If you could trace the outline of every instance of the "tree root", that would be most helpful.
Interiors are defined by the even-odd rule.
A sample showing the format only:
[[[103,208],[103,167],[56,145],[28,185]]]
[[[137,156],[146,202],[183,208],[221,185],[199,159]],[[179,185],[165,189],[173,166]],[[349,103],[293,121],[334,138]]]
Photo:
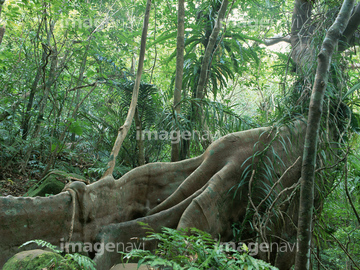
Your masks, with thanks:
[[[220,236],[222,241],[233,240],[233,223],[243,223],[244,235],[256,235],[250,226],[248,218],[254,210],[250,206],[248,196],[249,192],[254,205],[262,204],[257,210],[261,216],[277,194],[281,197],[272,207],[283,214],[284,218],[279,221],[275,215],[270,216],[266,229],[268,233],[289,241],[297,231],[291,224],[297,224],[297,202],[285,199],[293,192],[289,188],[299,180],[301,163],[295,161],[302,153],[304,124],[299,122],[290,127],[272,128],[261,128],[230,134],[214,142],[201,156],[180,162],[147,164],[130,171],[118,180],[108,176],[88,186],[81,182],[72,182],[68,188],[72,194],[76,194],[76,207],[72,207],[72,200],[68,191],[46,198],[26,198],[0,197],[0,206],[2,210],[0,218],[0,236],[3,240],[0,249],[0,266],[14,252],[14,248],[31,239],[42,239],[58,245],[69,240],[69,227],[73,228],[72,241],[92,243],[132,243],[134,237],[138,239],[146,235],[138,221],[147,223],[156,231],[160,231],[162,227],[179,228],[194,227],[206,231],[216,237]],[[105,251],[94,256],[99,269],[108,269],[122,257],[116,252]],[[274,251],[271,256],[271,262],[283,270],[288,268],[282,265],[285,259],[278,261],[278,252]],[[248,184],[252,170],[256,172],[251,193]],[[266,174],[267,167],[272,174]],[[75,209],[74,219],[71,209]],[[285,251],[282,257],[290,254]],[[270,197],[267,192],[274,193]],[[148,244],[146,248],[153,248]],[[50,234],[49,228],[53,229]]]

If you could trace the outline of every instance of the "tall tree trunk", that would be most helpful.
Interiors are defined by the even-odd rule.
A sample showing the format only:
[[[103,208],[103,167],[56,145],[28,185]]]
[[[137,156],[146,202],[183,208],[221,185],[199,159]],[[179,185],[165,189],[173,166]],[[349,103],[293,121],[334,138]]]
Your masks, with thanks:
[[[178,124],[179,115],[181,110],[180,102],[181,100],[181,95],[183,75],[184,55],[184,46],[185,48],[184,39],[184,21],[185,13],[184,0],[178,0],[178,10],[177,43],[177,48],[176,71],[175,83],[174,96],[174,119],[175,127],[179,133]],[[177,143],[172,143],[171,161],[179,161],[179,147],[180,145],[178,141]]]
[[[137,104],[138,96],[142,73],[145,54],[147,33],[148,28],[149,16],[151,5],[151,0],[148,0],[147,3],[144,20],[141,41],[141,46],[140,50],[138,68],[135,82],[133,92],[132,99],[128,113],[127,117],[124,124],[119,128],[118,134],[111,153],[109,159],[108,165],[106,170],[102,177],[103,178],[112,174],[115,167],[116,159],[123,141],[124,141],[133,120]]]
[[[324,95],[328,78],[328,74],[332,55],[349,21],[354,4],[354,0],[345,0],[339,13],[336,20],[327,33],[318,56],[318,65],[310,102],[309,111],[308,123],[306,131],[303,159],[301,177],[301,185],[300,198],[299,215],[298,232],[297,236],[298,250],[295,262],[295,269],[300,270],[309,269],[310,265],[310,247],[311,241],[312,219],[314,203],[314,182],[316,158],[318,140]]]

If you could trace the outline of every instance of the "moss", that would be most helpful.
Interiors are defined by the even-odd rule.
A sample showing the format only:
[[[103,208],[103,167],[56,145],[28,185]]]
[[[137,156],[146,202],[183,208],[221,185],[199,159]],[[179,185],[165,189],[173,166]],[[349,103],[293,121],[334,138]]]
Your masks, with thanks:
[[[47,175],[37,184],[31,188],[30,189],[24,196],[31,197],[42,196],[46,196],[46,194],[49,194],[54,195],[60,193],[63,189],[65,185],[65,182],[70,180],[73,178],[83,179],[84,181],[83,177],[75,174],[63,172],[64,171],[52,171]]]
[[[29,269],[36,270],[47,269],[53,266],[56,267],[53,269],[64,270],[68,270],[72,269],[65,261],[64,263],[64,258],[60,255],[49,251],[45,251],[40,249],[36,249],[34,250],[24,251],[16,254],[11,258],[7,261],[3,267],[3,270],[31,270]]]

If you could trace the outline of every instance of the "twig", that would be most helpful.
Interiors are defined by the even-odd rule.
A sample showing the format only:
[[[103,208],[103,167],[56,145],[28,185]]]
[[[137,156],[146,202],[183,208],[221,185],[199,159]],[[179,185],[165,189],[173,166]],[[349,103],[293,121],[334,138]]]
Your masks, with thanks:
[[[347,157],[346,155],[345,167],[344,165],[345,175],[345,188],[346,194],[350,204],[357,219],[360,226],[360,218],[354,205],[348,189],[348,174],[347,161]]]
[[[301,157],[300,155],[293,164],[294,165],[292,165],[285,170],[285,171],[279,179],[271,188],[267,196],[259,203],[258,208],[269,198],[272,192],[275,188],[280,182],[289,170],[293,168],[300,159]]]
[[[327,268],[322,264],[321,260],[317,257],[316,253],[312,250],[311,251],[315,258],[325,270],[328,270],[328,268]]]
[[[347,250],[337,238],[331,233],[329,233],[332,238],[337,242],[341,249],[345,252],[348,257],[352,262],[357,269],[360,269],[360,268],[355,262],[352,258],[352,257],[348,252]],[[318,225],[319,225],[321,229],[325,231],[325,229],[321,226],[322,225],[318,223]]]
[[[66,91],[69,92],[74,91],[78,89],[84,88],[92,86],[95,86],[96,82],[89,84],[75,87],[68,90]]]

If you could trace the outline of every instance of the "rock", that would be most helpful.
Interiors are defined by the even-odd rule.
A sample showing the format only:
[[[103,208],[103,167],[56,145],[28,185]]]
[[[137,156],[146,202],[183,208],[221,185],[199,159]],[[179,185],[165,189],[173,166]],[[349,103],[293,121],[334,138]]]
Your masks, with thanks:
[[[83,177],[72,173],[62,172],[64,171],[53,170],[55,171],[52,171],[48,174],[36,184],[32,187],[29,190],[24,196],[28,197],[45,196],[48,194],[50,195],[54,195],[60,193],[63,189],[65,187],[65,183],[70,181],[76,179],[84,180],[85,181]]]
[[[68,270],[73,269],[67,263],[62,256],[56,253],[39,249],[30,250],[21,252],[16,254],[7,261],[3,267],[3,270],[38,270],[49,269]]]

